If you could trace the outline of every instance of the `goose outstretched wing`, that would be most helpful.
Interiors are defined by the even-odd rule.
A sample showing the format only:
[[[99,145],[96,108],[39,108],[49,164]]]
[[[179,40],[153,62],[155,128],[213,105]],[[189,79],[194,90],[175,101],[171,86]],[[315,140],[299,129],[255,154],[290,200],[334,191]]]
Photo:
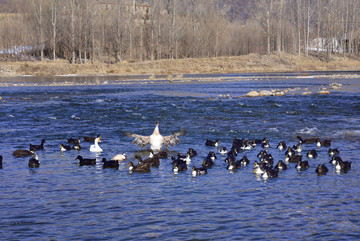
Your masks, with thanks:
[[[176,132],[171,135],[167,136],[163,136],[163,143],[166,148],[169,148],[170,144],[172,146],[174,146],[180,142],[180,140],[178,136],[183,135],[185,135],[185,131],[183,130],[179,130],[181,131]]]
[[[140,135],[127,132],[128,133],[125,133],[126,136],[131,138],[135,138],[134,139],[132,143],[140,147],[144,148],[149,144],[150,138],[149,136],[144,136]]]

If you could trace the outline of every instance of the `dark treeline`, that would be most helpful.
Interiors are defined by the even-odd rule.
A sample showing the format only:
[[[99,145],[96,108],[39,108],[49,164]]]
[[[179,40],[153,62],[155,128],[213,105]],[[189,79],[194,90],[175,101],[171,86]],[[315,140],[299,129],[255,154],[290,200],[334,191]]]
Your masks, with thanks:
[[[328,57],[335,53],[359,56],[359,47],[360,0],[260,0],[252,1],[190,0],[150,0],[146,1],[134,0],[14,0],[10,1],[0,0],[0,52],[3,59],[10,60],[33,58],[41,60],[62,58],[67,59],[72,63],[85,63],[86,61],[107,63],[164,59],[195,58],[244,55],[252,53],[265,54],[286,52],[306,55],[313,53]],[[16,45],[17,50],[21,49],[22,54],[15,50]],[[234,11],[241,9],[245,11]]]

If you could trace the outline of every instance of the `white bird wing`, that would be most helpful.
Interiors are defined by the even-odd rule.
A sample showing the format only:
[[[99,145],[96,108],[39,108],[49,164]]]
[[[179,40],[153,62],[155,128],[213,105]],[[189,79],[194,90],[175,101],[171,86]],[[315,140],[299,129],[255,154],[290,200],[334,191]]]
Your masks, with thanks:
[[[179,130],[181,131],[176,132],[169,136],[163,136],[163,143],[166,148],[169,148],[170,144],[172,146],[174,146],[180,142],[180,140],[178,136],[186,134],[184,130]]]
[[[132,143],[140,147],[144,148],[148,145],[150,141],[150,137],[148,136],[144,136],[136,134],[130,133],[125,133],[126,136],[131,138],[135,138],[134,139]]]

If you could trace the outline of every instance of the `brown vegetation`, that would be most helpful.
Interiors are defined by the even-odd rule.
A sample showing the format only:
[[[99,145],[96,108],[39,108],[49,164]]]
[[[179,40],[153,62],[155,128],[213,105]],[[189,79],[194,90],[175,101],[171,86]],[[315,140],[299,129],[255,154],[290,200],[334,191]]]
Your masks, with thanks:
[[[331,60],[327,62],[321,60],[315,57],[309,57],[285,54],[278,55],[265,55],[251,54],[246,56],[207,58],[168,60],[145,61],[129,63],[125,61],[121,63],[113,64],[104,64],[100,63],[96,64],[70,64],[67,60],[45,61],[36,61],[4,62],[0,63],[0,76],[32,75],[39,76],[64,75],[74,74],[77,75],[171,75],[178,76],[182,74],[197,73],[203,74],[214,73],[230,73],[253,72],[296,71],[319,70],[317,71],[332,70],[360,70],[360,60],[341,56],[339,57],[333,56]]]

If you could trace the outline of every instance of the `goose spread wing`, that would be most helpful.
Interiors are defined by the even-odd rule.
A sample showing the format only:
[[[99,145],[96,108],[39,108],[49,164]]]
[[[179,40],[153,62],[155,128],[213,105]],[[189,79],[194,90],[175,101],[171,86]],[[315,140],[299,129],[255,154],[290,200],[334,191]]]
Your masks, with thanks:
[[[149,144],[150,138],[149,136],[144,136],[136,134],[130,133],[125,133],[126,136],[131,138],[135,138],[134,139],[132,143],[140,147],[144,148]]]
[[[166,148],[169,148],[170,144],[172,146],[174,146],[180,142],[180,140],[178,136],[183,135],[185,135],[185,131],[183,130],[179,130],[181,131],[176,132],[169,136],[163,136],[163,143]]]

